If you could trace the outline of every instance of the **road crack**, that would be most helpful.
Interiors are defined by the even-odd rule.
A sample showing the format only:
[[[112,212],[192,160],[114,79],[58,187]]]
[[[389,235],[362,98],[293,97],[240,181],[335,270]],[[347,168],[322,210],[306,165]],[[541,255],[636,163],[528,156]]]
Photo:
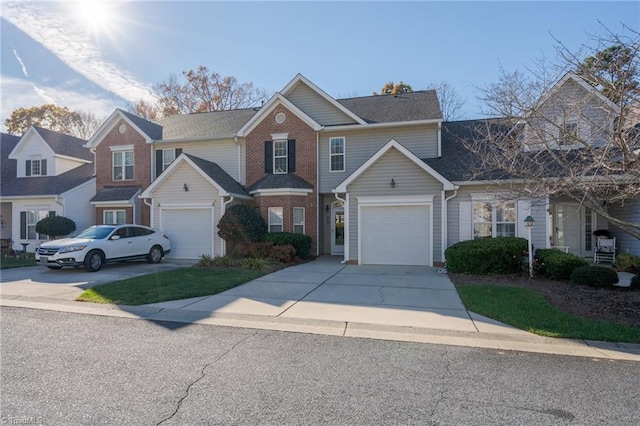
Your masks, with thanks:
[[[194,386],[206,376],[206,370],[211,366],[217,363],[224,358],[233,351],[240,345],[250,338],[255,336],[260,332],[256,331],[256,332],[250,335],[245,337],[237,342],[229,349],[214,360],[210,362],[205,364],[202,368],[199,377],[197,378],[186,387],[184,394],[178,401],[175,409],[172,414],[158,422],[155,426],[158,426],[172,419],[179,411],[183,403],[189,395],[192,387]]]
[[[444,348],[443,357],[445,361],[445,370],[442,376],[441,383],[441,388],[440,393],[436,402],[433,409],[430,414],[430,420],[434,417],[436,412],[438,409],[441,402],[444,401],[447,390],[447,382],[448,378],[452,377],[451,367],[451,363],[448,354],[448,348],[445,346]]]

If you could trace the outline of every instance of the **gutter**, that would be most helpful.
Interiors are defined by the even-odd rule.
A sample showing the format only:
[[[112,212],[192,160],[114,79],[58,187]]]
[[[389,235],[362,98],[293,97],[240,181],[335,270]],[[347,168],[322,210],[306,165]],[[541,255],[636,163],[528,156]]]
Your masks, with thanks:
[[[346,199],[341,199],[336,191],[332,190],[336,199],[342,202],[344,206],[345,224],[344,230],[345,238],[344,251],[343,255],[344,257],[342,262],[341,260],[341,264],[344,264],[348,262],[348,258],[349,252],[348,248],[349,236],[349,222],[348,205]]]
[[[445,198],[445,191],[443,190],[441,194],[442,203],[441,208],[441,241],[441,262],[446,263],[445,257],[445,253],[448,236],[447,223],[448,205],[448,201],[452,199],[457,196],[458,188],[460,187],[456,187],[453,194],[450,196]]]

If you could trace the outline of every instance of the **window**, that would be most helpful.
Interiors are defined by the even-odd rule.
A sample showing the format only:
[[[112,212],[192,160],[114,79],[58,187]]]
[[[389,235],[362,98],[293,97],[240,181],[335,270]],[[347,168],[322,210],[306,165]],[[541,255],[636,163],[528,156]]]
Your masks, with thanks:
[[[37,210],[31,210],[29,211],[24,211],[20,212],[20,238],[24,240],[47,240],[49,236],[37,234],[36,230],[36,223],[49,216],[55,216],[55,211]]]
[[[287,174],[287,164],[288,160],[287,158],[288,148],[288,144],[287,140],[278,140],[273,142],[273,157],[274,165],[273,169],[275,174]]]
[[[113,180],[134,180],[133,166],[134,168],[134,155],[133,151],[119,151],[117,152],[113,152]]]
[[[162,171],[166,170],[169,165],[174,161],[176,157],[176,153],[175,149],[166,149],[162,151]]]
[[[104,210],[103,213],[103,224],[124,224],[126,219],[125,210]]]
[[[561,126],[560,130],[559,139],[559,143],[561,146],[574,145],[576,141],[578,135],[577,130],[577,123],[565,123]]]
[[[28,176],[45,176],[47,173],[47,159],[36,159],[34,160],[26,160],[25,175]]]
[[[335,138],[330,138],[330,172],[338,172],[345,171],[345,137],[337,137]]]
[[[305,208],[299,207],[293,207],[293,233],[305,234],[305,220],[304,222],[305,214]]]
[[[269,229],[269,233],[279,232],[283,232],[283,207],[271,207],[268,209]]]
[[[498,202],[483,202],[477,201],[473,203],[473,223],[474,239],[498,237],[511,237],[515,236],[516,230],[516,205],[514,201]]]

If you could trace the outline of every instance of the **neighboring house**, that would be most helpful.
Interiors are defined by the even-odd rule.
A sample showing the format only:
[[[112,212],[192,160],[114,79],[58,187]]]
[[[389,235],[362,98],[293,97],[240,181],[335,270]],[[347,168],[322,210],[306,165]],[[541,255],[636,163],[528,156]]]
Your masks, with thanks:
[[[36,233],[35,226],[38,221],[50,215],[61,215],[72,219],[80,231],[94,223],[93,209],[88,201],[95,195],[95,178],[93,172],[93,154],[82,146],[86,141],[74,137],[32,126],[21,138],[6,134],[1,134],[1,156],[2,180],[0,188],[2,225],[1,238],[15,250],[22,250],[25,244],[28,252],[33,252],[47,237]]]

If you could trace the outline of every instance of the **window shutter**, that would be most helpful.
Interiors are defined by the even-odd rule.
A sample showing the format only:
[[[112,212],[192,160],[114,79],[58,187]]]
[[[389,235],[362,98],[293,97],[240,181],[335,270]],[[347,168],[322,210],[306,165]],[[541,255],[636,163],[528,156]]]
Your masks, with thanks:
[[[273,172],[273,141],[265,141],[265,173],[270,174],[274,173]]]
[[[524,220],[530,213],[531,202],[526,201],[521,201],[516,202],[516,236],[524,238],[528,237],[527,227],[524,224]]]
[[[25,175],[27,176],[31,176],[31,160],[26,160],[26,164]]]
[[[26,211],[22,211],[21,213],[20,211],[20,239],[24,239],[23,240],[27,238],[27,231],[26,227],[27,217],[27,213]]]
[[[163,150],[157,150],[156,153],[156,163],[155,168],[156,174],[156,178],[162,173],[163,163]]]
[[[473,239],[472,224],[472,201],[463,201],[459,203],[459,241],[464,241]]]
[[[56,212],[54,211],[49,211],[48,216],[49,217],[54,217],[56,216]]]
[[[182,148],[176,148],[175,151],[175,157],[176,159],[180,156],[182,152]]]
[[[41,173],[39,173],[43,176],[47,175],[47,161],[46,159],[42,159],[41,162]]]
[[[295,140],[293,139],[289,139],[288,142],[288,172],[291,173],[295,172],[295,161],[296,163],[295,154]]]

